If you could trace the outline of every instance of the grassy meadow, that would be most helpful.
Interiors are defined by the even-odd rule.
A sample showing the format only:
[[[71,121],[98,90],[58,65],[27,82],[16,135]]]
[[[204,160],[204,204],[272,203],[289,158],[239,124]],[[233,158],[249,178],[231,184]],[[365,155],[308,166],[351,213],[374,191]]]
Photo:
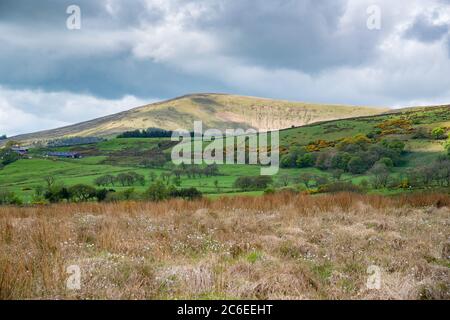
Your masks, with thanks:
[[[0,207],[0,299],[450,299],[450,256],[449,229],[450,199],[448,195],[412,195],[389,198],[373,195],[341,194],[312,196],[281,193],[259,197],[223,197],[214,201],[205,199],[193,201],[173,200],[156,203],[145,202],[91,203],[27,207]],[[66,283],[69,276],[67,268],[73,265],[80,267],[81,283],[80,290],[67,289]],[[375,288],[367,286],[371,266],[379,267],[380,286]]]

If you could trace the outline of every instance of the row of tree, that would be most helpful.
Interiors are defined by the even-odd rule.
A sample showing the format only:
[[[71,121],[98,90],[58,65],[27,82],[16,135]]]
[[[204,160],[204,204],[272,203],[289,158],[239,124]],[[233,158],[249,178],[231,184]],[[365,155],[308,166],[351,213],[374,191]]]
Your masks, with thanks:
[[[161,138],[166,137],[170,138],[171,137],[173,132],[169,130],[166,130],[158,128],[151,128],[147,129],[141,130],[128,131],[121,134],[116,137],[119,138]]]
[[[135,172],[129,172],[125,173],[121,173],[115,176],[109,174],[105,175],[99,177],[94,180],[94,184],[98,186],[114,186],[118,184],[122,186],[132,186],[136,184],[145,185],[145,177],[142,175]]]
[[[273,184],[273,180],[272,177],[268,176],[243,176],[237,178],[234,183],[234,187],[241,190],[245,191],[262,190],[266,189],[269,185]]]
[[[111,201],[134,200],[142,200],[159,201],[174,198],[181,198],[190,200],[197,199],[202,197],[202,193],[195,188],[178,188],[172,185],[167,186],[163,181],[158,180],[151,184],[145,192],[141,193],[137,192],[132,188],[117,192],[113,189],[106,189],[104,188],[98,189],[92,186],[84,184],[79,184],[68,187],[55,183],[47,179],[47,187],[40,186],[35,189],[34,202],[39,203],[49,202],[52,203],[64,202]],[[3,197],[10,203],[13,199],[11,194],[8,194],[9,198]],[[5,201],[5,204],[12,204]]]

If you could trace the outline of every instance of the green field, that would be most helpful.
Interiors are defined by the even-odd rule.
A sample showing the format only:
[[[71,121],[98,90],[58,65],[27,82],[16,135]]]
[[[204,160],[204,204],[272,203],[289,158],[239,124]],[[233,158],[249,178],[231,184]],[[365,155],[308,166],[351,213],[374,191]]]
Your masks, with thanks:
[[[32,148],[26,157],[8,165],[0,170],[0,189],[11,191],[20,196],[25,203],[30,202],[37,186],[44,185],[44,177],[51,176],[66,186],[81,184],[93,185],[96,178],[106,174],[117,174],[133,171],[146,177],[145,184],[132,186],[138,192],[145,191],[152,182],[149,175],[159,177],[163,174],[171,172],[174,168],[170,161],[155,167],[146,167],[146,161],[160,157],[168,157],[174,143],[167,138],[113,138],[99,143],[55,148]],[[421,128],[428,130],[441,126],[448,131],[450,127],[450,107],[438,107],[426,109],[415,109],[399,113],[325,122],[281,131],[280,136],[281,155],[287,154],[295,147],[307,147],[319,140],[336,143],[343,139],[360,134],[367,135],[379,129],[379,125],[387,121],[406,120],[410,123],[410,127],[382,133],[382,139],[403,141],[406,145],[401,164],[393,168],[391,173],[393,177],[400,176],[409,169],[432,162],[445,152],[445,140],[430,137],[422,138],[414,138],[414,134]],[[210,197],[215,198],[225,195],[237,194],[258,195],[262,194],[263,190],[245,192],[232,186],[236,179],[242,176],[258,176],[261,168],[255,165],[219,165],[220,174],[216,176],[196,178],[182,176],[179,188],[195,187]],[[299,187],[294,179],[304,173],[310,173],[321,176],[325,176],[332,180],[330,172],[313,168],[282,168],[274,179],[274,188],[289,187]],[[48,151],[75,151],[83,155],[82,159],[58,159],[45,156]],[[341,181],[358,184],[371,178],[368,173],[358,174],[347,173],[342,174]],[[391,190],[383,188],[367,192],[387,194],[405,192],[401,189]],[[115,185],[114,190],[121,191],[131,187]]]

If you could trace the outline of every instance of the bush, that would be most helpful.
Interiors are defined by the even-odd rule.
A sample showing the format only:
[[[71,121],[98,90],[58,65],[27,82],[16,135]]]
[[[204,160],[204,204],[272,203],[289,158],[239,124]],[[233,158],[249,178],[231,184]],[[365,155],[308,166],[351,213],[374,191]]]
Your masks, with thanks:
[[[361,157],[357,156],[353,156],[348,163],[348,171],[354,174],[360,174],[366,171],[367,169],[366,164],[362,159]]]
[[[414,139],[428,139],[430,138],[430,134],[428,130],[427,129],[423,127],[418,127],[420,128],[417,128],[412,137]]]
[[[372,185],[375,189],[384,188],[388,186],[390,179],[390,173],[388,167],[383,163],[377,163],[371,168],[370,172],[372,175],[371,181]]]
[[[15,193],[5,190],[0,190],[0,205],[21,205],[22,203],[21,199],[17,197]]]
[[[441,127],[436,127],[438,128],[434,128],[431,132],[433,138],[437,140],[445,139],[446,138],[445,129]]]
[[[259,176],[253,177],[247,176],[243,176],[238,178],[237,178],[235,182],[234,183],[234,187],[245,191],[254,190],[262,190],[266,189],[269,185],[273,183],[273,181],[272,177],[268,176]]]
[[[349,153],[345,152],[339,152],[332,157],[331,162],[331,167],[335,169],[347,170],[349,161],[350,161],[352,157]]]
[[[173,188],[173,189],[169,191],[169,196],[173,198],[182,198],[187,200],[191,200],[198,199],[202,197],[202,193],[197,189],[193,187],[184,189],[179,189]]]
[[[50,202],[55,203],[65,200],[69,201],[71,199],[71,195],[69,191],[66,187],[53,184],[49,185],[48,185],[47,189],[44,193],[44,198]],[[35,191],[35,195],[38,200],[39,198],[40,190],[36,189]]]
[[[4,166],[8,165],[20,159],[20,155],[14,152],[9,149],[3,149],[5,150],[0,150],[0,164],[2,164]]]
[[[391,158],[385,157],[384,157],[377,161],[378,164],[382,164],[386,166],[388,168],[390,168],[394,166],[394,164]]]
[[[169,191],[165,184],[160,180],[158,180],[152,184],[146,191],[144,195],[145,199],[147,199],[151,201],[161,201],[167,199],[169,196]]]
[[[308,153],[298,158],[296,162],[297,167],[301,168],[305,168],[314,166],[316,159],[315,155],[311,153]]]
[[[93,187],[88,185],[82,184],[78,184],[69,188],[68,191],[71,199],[75,201],[88,201],[96,198],[97,194],[97,190]]]

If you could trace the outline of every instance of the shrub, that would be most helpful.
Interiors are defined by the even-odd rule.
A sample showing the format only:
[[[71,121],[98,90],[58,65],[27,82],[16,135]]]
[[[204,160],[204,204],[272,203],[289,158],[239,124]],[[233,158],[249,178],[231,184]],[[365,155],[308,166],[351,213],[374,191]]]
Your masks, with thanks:
[[[412,137],[414,139],[428,139],[430,138],[430,134],[428,130],[427,129],[423,127],[418,127],[420,128],[417,128]]]
[[[390,173],[388,167],[383,163],[378,163],[374,165],[370,171],[372,175],[371,181],[372,185],[375,189],[378,189],[383,187],[387,187],[388,184],[390,179]]]
[[[316,159],[315,155],[311,153],[308,153],[298,158],[296,162],[297,167],[301,168],[305,168],[314,166]]]
[[[56,185],[53,181],[51,184],[47,185],[47,189],[44,194],[44,198],[50,202],[53,203],[61,202],[63,200],[67,200],[67,201],[71,199],[71,195],[69,190],[65,187],[60,185]],[[40,192],[36,190],[35,194],[36,195]]]
[[[254,190],[262,190],[266,189],[269,185],[273,183],[273,181],[272,177],[268,176],[258,176],[254,177],[248,176],[241,176],[243,177],[238,177],[234,183],[234,187],[245,191]]]
[[[339,152],[332,157],[331,162],[331,167],[335,169],[347,170],[348,168],[348,164],[352,157],[349,153],[345,152]]]
[[[435,127],[431,132],[432,137],[437,140],[445,139],[446,137],[445,133],[445,129],[441,127]]]
[[[71,199],[75,201],[86,201],[91,200],[96,198],[97,194],[97,190],[93,187],[88,185],[82,184],[78,184],[69,188],[68,191]]]
[[[15,193],[7,190],[0,190],[0,205],[21,205],[22,203],[21,199],[17,197]]]
[[[146,191],[144,195],[145,199],[147,199],[151,201],[161,201],[167,199],[169,196],[169,192],[166,186],[161,180],[158,180],[152,184]]]
[[[173,188],[173,189],[169,191],[169,196],[172,198],[181,198],[185,199],[190,200],[198,199],[202,197],[202,193],[197,189],[193,187],[184,189],[179,189]]]
[[[7,148],[3,150],[0,150],[0,164],[3,164],[1,165],[6,166],[20,159],[20,155],[14,152]]]
[[[369,144],[370,145],[371,144],[371,140],[366,136],[361,134],[359,134],[355,136],[342,139],[340,143],[338,144],[337,145],[338,150],[342,151],[346,151],[348,152],[356,150],[366,150]]]
[[[390,168],[394,166],[394,164],[391,158],[385,157],[381,158],[381,159],[377,161],[377,163],[385,165],[388,168]]]
[[[361,157],[357,156],[353,156],[348,163],[348,171],[354,174],[360,174],[366,171],[367,167],[366,168],[366,163],[363,161]]]

